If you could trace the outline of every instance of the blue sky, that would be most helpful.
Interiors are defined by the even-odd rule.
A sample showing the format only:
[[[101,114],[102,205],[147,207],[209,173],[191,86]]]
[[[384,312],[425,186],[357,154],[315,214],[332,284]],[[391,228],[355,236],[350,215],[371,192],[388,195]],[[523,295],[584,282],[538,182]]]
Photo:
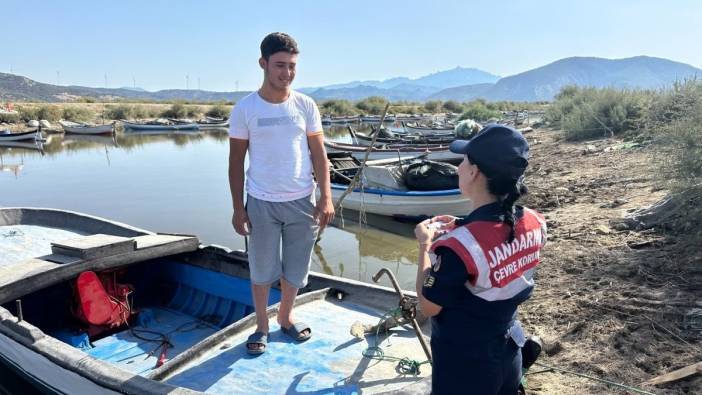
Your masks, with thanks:
[[[702,2],[693,0],[669,1],[542,1],[538,0],[486,1],[365,1],[145,1],[69,1],[0,0],[4,36],[0,58],[0,72],[13,72],[42,82],[103,87],[107,73],[107,87],[136,86],[151,90],[186,87],[186,74],[192,87],[210,90],[227,91],[256,89],[263,78],[257,64],[260,40],[271,31],[285,31],[296,37],[301,50],[295,87],[317,86],[363,79],[384,79],[399,76],[417,77],[458,66],[479,68],[502,76],[518,73],[568,56],[592,56],[615,58],[643,55],[662,57],[702,67]]]

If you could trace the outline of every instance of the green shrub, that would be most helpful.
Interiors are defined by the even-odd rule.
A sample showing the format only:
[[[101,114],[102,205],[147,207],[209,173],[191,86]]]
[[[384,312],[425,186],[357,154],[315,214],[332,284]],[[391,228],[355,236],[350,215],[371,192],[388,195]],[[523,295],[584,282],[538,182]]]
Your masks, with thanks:
[[[546,112],[545,119],[564,131],[567,139],[572,140],[584,139],[618,134],[639,128],[642,122],[651,98],[651,92],[632,90],[623,90],[611,88],[583,88],[572,86],[567,86],[560,91],[555,100]]]
[[[160,115],[165,118],[188,118],[188,112],[185,105],[180,102],[178,102],[171,105],[171,107],[163,111]]]
[[[2,112],[4,113],[0,113],[0,123],[16,123],[20,121],[21,120],[21,116],[18,112],[6,113]]]
[[[323,114],[330,114],[336,116],[349,115],[358,114],[358,109],[348,100],[328,100],[321,103],[320,108],[320,112]]]
[[[481,99],[479,99],[464,104],[464,110],[462,114],[459,118],[459,120],[471,119],[480,122],[484,122],[490,119],[494,118],[498,118],[502,115],[500,111],[488,108],[485,101]]]
[[[384,110],[388,100],[382,97],[376,96],[372,96],[359,101],[355,105],[355,107],[362,112],[366,114],[375,115],[381,115]]]
[[[436,113],[440,111],[442,107],[442,102],[438,100],[434,100],[432,101],[427,101],[424,105],[424,112]]]
[[[186,118],[191,118],[193,119],[201,117],[204,111],[203,111],[202,107],[195,105],[188,105],[190,106],[186,106]]]
[[[443,103],[442,108],[445,111],[451,113],[461,113],[465,110],[464,106],[457,102],[453,100],[450,100]]]
[[[231,111],[232,107],[222,104],[218,104],[211,107],[205,114],[206,116],[214,118],[220,118],[224,119],[229,118]]]
[[[124,104],[118,104],[120,105],[107,106],[104,112],[105,118],[114,120],[129,119],[135,119],[133,106],[128,105]]]
[[[74,106],[66,106],[63,110],[62,118],[66,120],[79,122],[92,121],[95,117],[95,112],[89,109],[84,107]]]
[[[21,117],[25,120],[38,120],[57,121],[62,118],[63,114],[63,110],[59,106],[53,105],[39,105],[41,106],[26,107],[22,106],[19,110]]]

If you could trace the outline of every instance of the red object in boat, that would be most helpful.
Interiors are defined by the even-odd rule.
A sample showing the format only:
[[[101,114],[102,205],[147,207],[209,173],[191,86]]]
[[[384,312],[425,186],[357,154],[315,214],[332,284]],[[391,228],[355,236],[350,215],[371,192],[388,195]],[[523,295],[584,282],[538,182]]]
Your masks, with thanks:
[[[104,273],[99,276],[94,272],[87,271],[80,274],[76,282],[76,286],[79,300],[79,308],[76,313],[79,319],[93,325],[100,326],[117,327],[127,323],[131,314],[131,308],[128,302],[128,295],[134,290],[131,286],[116,283],[116,273]]]

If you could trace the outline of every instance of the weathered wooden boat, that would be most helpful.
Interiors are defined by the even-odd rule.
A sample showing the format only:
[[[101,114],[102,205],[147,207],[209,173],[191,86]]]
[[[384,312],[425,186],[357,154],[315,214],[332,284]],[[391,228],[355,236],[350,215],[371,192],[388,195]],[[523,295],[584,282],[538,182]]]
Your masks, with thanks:
[[[374,214],[409,219],[422,219],[437,215],[464,215],[470,211],[470,204],[468,200],[462,197],[458,189],[438,191],[393,191],[376,188],[356,188],[342,201],[342,207]],[[335,204],[349,185],[332,183],[332,199]]]
[[[204,120],[200,120],[196,122],[200,129],[209,129],[224,128],[228,128],[230,124],[228,119],[206,117]]]
[[[245,341],[255,328],[246,253],[215,246],[202,246],[194,236],[159,234],[84,214],[50,209],[0,208],[0,323],[0,360],[47,394],[192,394],[205,392],[213,394],[336,393],[429,393],[431,364],[422,364],[419,374],[398,373],[396,356],[425,361],[424,350],[408,326],[397,326],[399,298],[392,289],[312,272],[296,303],[296,318],[310,325],[313,337],[304,343],[295,343],[272,324],[266,353],[255,358],[247,354]],[[281,292],[274,285],[268,315],[275,318]],[[105,312],[111,325],[94,323]],[[417,319],[427,331],[427,321],[418,314]]]
[[[405,169],[407,165],[417,159],[409,157],[398,160],[378,160],[366,162],[362,181],[342,200],[342,207],[379,215],[419,220],[432,216],[445,214],[458,216],[464,215],[470,211],[470,200],[462,196],[458,188],[428,191],[420,190],[407,190],[402,180],[403,174],[398,165],[402,164]],[[328,154],[331,165],[331,179],[332,199],[335,205],[348,188],[349,184],[361,166],[360,162],[346,153]]]
[[[163,122],[144,122],[142,123],[126,121],[123,120],[122,123],[126,131],[183,131],[190,130],[195,131],[199,130],[199,125],[196,123],[185,123]]]
[[[360,118],[357,114],[356,116],[348,116],[332,117],[326,116],[322,118],[322,125],[341,124],[354,123],[359,122]]]
[[[98,125],[83,123],[79,123],[61,120],[59,123],[62,127],[65,132],[68,133],[89,135],[104,134],[114,134],[115,130],[114,127],[114,123],[108,124]]]
[[[41,140],[42,137],[39,129],[34,129],[28,131],[13,133],[8,130],[0,131],[0,142],[20,141],[35,140]]]
[[[397,159],[402,156],[414,156],[425,155],[428,159],[437,161],[460,162],[463,157],[461,154],[452,153],[445,144],[427,144],[423,145],[403,144],[388,144],[380,146],[376,146],[370,149],[369,160],[384,159]],[[325,145],[327,152],[331,153],[340,152],[349,152],[356,158],[361,159],[365,157],[368,146],[342,143],[325,140]]]
[[[360,117],[360,121],[364,123],[378,123],[382,120],[380,115],[369,115],[367,116],[362,116]],[[394,115],[386,115],[385,119],[384,117],[384,122],[395,122],[396,120],[396,116]]]
[[[443,133],[450,134],[454,133],[454,125],[431,126],[427,126],[414,123],[403,123],[405,130],[409,133],[430,134],[434,135]]]
[[[401,134],[389,132],[383,133],[383,129],[380,136],[375,139],[375,145],[390,144],[423,145],[430,144],[449,144],[455,140],[455,135],[451,134],[428,135],[414,134],[409,134],[405,133]],[[374,128],[371,134],[367,134],[359,133],[349,126],[349,132],[355,145],[369,146],[373,141],[373,134],[377,133],[377,129]]]

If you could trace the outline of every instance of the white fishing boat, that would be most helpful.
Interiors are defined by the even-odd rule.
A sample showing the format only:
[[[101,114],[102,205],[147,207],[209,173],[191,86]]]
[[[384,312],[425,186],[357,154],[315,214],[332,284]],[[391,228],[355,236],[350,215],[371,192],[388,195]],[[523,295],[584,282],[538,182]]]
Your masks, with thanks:
[[[434,135],[445,134],[454,134],[454,125],[439,125],[427,126],[415,123],[403,123],[405,131],[408,133],[414,133]]]
[[[109,124],[95,125],[96,124],[79,123],[61,120],[59,123],[62,127],[65,132],[68,133],[89,135],[104,134],[109,134],[114,133],[114,123]]]
[[[200,120],[196,122],[201,130],[204,129],[213,129],[228,128],[230,125],[229,119],[207,117],[203,120]]]
[[[342,201],[342,207],[385,216],[419,219],[432,216],[445,214],[458,216],[467,214],[470,210],[470,200],[462,196],[457,186],[457,175],[453,166],[441,163],[433,163],[409,157],[399,160],[376,160],[366,162],[361,179]],[[361,167],[361,162],[347,154],[328,154],[331,165],[332,199],[336,205]],[[424,184],[424,182],[415,180],[410,184],[406,173],[413,163],[418,165],[439,166],[449,170],[452,175],[438,181],[443,189],[431,190],[416,190],[428,188],[416,184]]]
[[[0,142],[20,141],[37,140],[41,140],[42,138],[41,132],[37,129],[23,132],[12,133],[11,131],[7,130],[0,131]]]
[[[456,189],[439,191],[396,191],[374,188],[356,188],[346,196],[342,203],[342,207],[380,215],[407,218],[421,218],[439,215],[466,215],[470,210],[470,201],[461,196],[460,190]],[[332,198],[335,204],[349,185],[337,184],[332,184]]]
[[[122,123],[125,129],[129,131],[198,131],[200,126],[196,123],[179,123],[167,121],[140,122],[132,122],[123,120]]]
[[[411,144],[389,144],[382,146],[376,146],[370,149],[369,160],[386,159],[397,159],[402,156],[415,156],[424,155],[428,159],[438,161],[460,162],[464,155],[452,153],[446,144],[427,144],[423,145]],[[327,153],[349,152],[358,159],[363,159],[369,147],[364,145],[358,145],[342,143],[325,140],[325,145]]]

